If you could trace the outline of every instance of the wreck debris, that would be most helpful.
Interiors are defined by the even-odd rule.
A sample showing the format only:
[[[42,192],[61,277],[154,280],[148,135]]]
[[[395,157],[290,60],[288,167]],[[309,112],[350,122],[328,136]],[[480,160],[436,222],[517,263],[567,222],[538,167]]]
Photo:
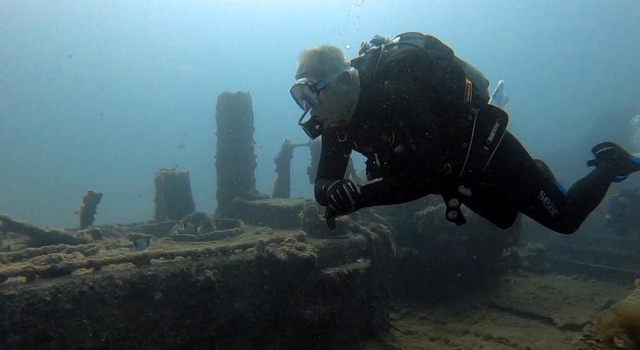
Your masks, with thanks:
[[[250,200],[254,199],[267,198],[268,196],[258,193],[255,186],[256,181],[254,171],[257,165],[255,153],[255,143],[253,138],[254,126],[254,119],[251,95],[247,92],[238,92],[234,93],[224,92],[218,96],[216,107],[217,140],[215,162],[217,178],[217,203],[216,216],[234,218],[233,200],[238,197]]]
[[[98,253],[100,247],[95,244],[83,244],[74,246],[65,244],[60,244],[62,245],[39,247],[40,248],[26,248],[19,251],[4,253],[4,257],[7,262],[15,262],[26,261],[39,256],[59,253],[70,254],[78,252],[85,256],[92,256]]]
[[[11,232],[28,236],[30,239],[30,246],[35,247],[64,244],[75,245],[90,243],[92,240],[86,237],[80,237],[72,233],[53,229],[42,229],[31,224],[13,219],[6,215],[0,215],[0,221],[2,224],[2,230],[5,232]]]
[[[280,151],[274,159],[276,176],[271,197],[274,198],[290,198],[291,170],[291,161],[293,157],[293,152],[296,147],[309,146],[309,143],[292,143],[289,139],[285,139],[283,143]]]
[[[148,234],[157,238],[165,237],[172,233],[172,228],[180,222],[174,220],[172,221],[142,223],[126,225],[116,225],[119,230],[139,232],[141,233]]]
[[[234,218],[241,220],[244,222],[256,225],[282,229],[287,228],[300,228],[300,222],[298,218],[299,213],[310,200],[302,198],[288,199],[275,198],[254,200],[245,200],[237,197],[234,201]]]
[[[212,232],[202,234],[198,235],[190,234],[174,234],[172,237],[173,240],[179,242],[204,242],[215,241],[223,239],[237,236],[243,233],[243,230],[240,228],[231,229],[219,230]]]
[[[203,213],[194,213],[182,219],[180,226],[186,224],[192,225],[196,228],[195,232],[190,233],[186,233],[179,230],[173,229],[171,239],[177,242],[209,242],[238,236],[245,232],[242,221],[233,219],[227,219],[219,218],[211,219]]]
[[[102,193],[89,189],[82,198],[82,202],[79,209],[79,214],[80,228],[83,229],[93,225],[97,211],[97,207],[103,197]]]
[[[181,171],[174,168],[167,169],[163,168],[156,172],[154,181],[155,187],[155,200],[154,220],[158,222],[170,220],[180,220],[185,216],[195,211],[195,205],[193,201],[190,180],[190,175],[189,171]]]
[[[58,349],[111,347],[133,349],[166,348],[185,349],[214,347],[218,343],[229,349],[239,349],[256,344],[267,344],[268,348],[305,349],[317,343],[330,348],[353,344],[387,328],[389,311],[390,255],[383,241],[354,234],[355,240],[335,240],[328,242],[308,237],[300,231],[268,231],[263,228],[249,227],[246,233],[221,244],[177,244],[166,237],[144,251],[131,253],[123,245],[87,259],[77,252],[72,254],[55,253],[24,262],[0,266],[0,298],[1,331],[7,335],[0,340],[1,348],[39,348]],[[264,337],[281,332],[294,335],[283,337]],[[50,316],[65,313],[53,323]],[[246,330],[239,334],[236,329]]]
[[[242,251],[255,246],[255,242],[243,242],[239,243],[223,245],[213,247],[151,251],[147,250],[123,255],[100,257],[72,261],[68,260],[54,261],[46,258],[59,253],[53,253],[49,255],[40,255],[42,261],[48,261],[52,263],[40,265],[31,264],[12,266],[0,269],[0,283],[4,283],[7,279],[15,277],[26,277],[27,282],[34,282],[36,277],[45,278],[59,277],[69,275],[80,269],[92,269],[99,272],[104,266],[132,263],[137,266],[144,266],[151,265],[151,260],[174,260],[179,257],[197,259],[229,253],[233,251]],[[267,244],[282,242],[285,238],[278,236],[266,239]],[[298,236],[305,235],[302,233],[297,233]]]

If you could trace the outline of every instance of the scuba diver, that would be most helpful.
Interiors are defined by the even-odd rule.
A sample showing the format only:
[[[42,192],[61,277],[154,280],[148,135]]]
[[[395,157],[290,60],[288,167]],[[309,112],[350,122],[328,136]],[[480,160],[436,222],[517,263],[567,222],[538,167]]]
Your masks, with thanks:
[[[299,54],[296,77],[290,93],[303,112],[298,122],[312,139],[322,135],[322,150],[314,188],[316,202],[326,207],[325,218],[330,228],[335,228],[335,218],[366,207],[406,203],[430,194],[441,194],[446,206],[445,217],[459,226],[466,222],[460,209],[461,204],[501,228],[511,227],[520,212],[554,231],[566,234],[574,233],[602,200],[612,182],[619,182],[640,169],[640,161],[615,143],[607,142],[596,145],[592,150],[595,158],[586,164],[596,167],[568,190],[561,187],[543,161],[533,159],[516,138],[506,130],[509,115],[500,108],[489,103],[488,80],[474,67],[455,56],[453,50],[433,36],[411,32],[398,35],[392,40],[379,36],[362,45],[358,56],[349,62],[339,48],[327,45],[310,48]],[[343,178],[352,150],[366,156],[367,184],[360,186]]]

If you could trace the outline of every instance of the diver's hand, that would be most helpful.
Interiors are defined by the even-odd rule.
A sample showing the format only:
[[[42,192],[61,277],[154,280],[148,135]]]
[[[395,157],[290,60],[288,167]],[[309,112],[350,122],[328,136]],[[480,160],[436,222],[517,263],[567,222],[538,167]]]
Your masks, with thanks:
[[[330,229],[335,228],[335,217],[348,214],[355,211],[357,200],[360,194],[360,188],[350,180],[342,179],[344,180],[338,180],[328,185],[326,192],[326,197],[328,201],[325,216],[325,218]]]
[[[334,230],[336,227],[336,221],[335,219],[337,215],[328,207],[327,206],[325,213],[325,218],[327,225],[327,226],[330,230]]]
[[[344,180],[338,180],[332,183],[327,187],[326,194],[328,201],[327,207],[328,207],[338,215],[343,215],[351,213],[355,210],[358,197],[360,194],[360,190],[358,186],[350,180],[342,179]]]

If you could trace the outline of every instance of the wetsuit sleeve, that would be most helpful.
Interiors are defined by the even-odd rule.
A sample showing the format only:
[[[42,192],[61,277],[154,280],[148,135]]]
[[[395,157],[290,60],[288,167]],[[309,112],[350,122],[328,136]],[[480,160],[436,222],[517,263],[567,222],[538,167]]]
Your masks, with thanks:
[[[325,127],[322,136],[322,148],[314,188],[314,192],[316,200],[320,205],[325,206],[327,205],[326,189],[327,185],[337,180],[343,179],[350,158],[351,148],[347,142],[340,142],[339,137],[344,131],[329,127]]]
[[[405,203],[419,199],[429,194],[435,193],[435,186],[429,184],[426,179],[418,179],[411,177],[396,177],[392,178],[388,178],[362,186],[360,189],[361,193],[356,204],[356,209],[375,206],[390,205]]]

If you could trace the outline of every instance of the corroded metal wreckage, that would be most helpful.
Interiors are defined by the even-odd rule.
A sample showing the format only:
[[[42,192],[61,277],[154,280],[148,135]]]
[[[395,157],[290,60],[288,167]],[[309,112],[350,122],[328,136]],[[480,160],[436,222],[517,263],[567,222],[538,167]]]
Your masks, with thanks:
[[[1,253],[0,276],[0,348],[96,349],[109,348],[148,349],[190,348],[215,345],[230,349],[251,348],[313,348],[315,344],[326,346],[354,341],[387,328],[389,309],[391,243],[389,236],[356,223],[349,224],[355,230],[342,239],[321,239],[297,229],[275,229],[244,224],[239,220],[211,218],[200,212],[184,219],[190,223],[207,217],[211,222],[198,227],[217,227],[211,232],[178,233],[181,222],[102,226],[78,231],[61,231],[57,233],[79,238],[76,242],[36,246],[21,232],[6,232],[14,251]],[[131,251],[133,240],[146,236],[151,237],[151,246],[141,251]],[[1,218],[4,227],[17,227],[15,221],[5,216]]]

